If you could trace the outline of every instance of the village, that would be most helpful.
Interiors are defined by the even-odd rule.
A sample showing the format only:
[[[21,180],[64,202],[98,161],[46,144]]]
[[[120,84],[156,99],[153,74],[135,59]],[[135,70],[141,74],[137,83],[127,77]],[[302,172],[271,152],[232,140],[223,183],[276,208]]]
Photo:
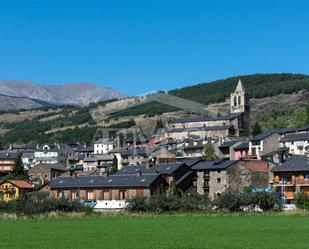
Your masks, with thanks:
[[[0,199],[5,202],[29,195],[37,199],[62,198],[79,201],[91,205],[98,210],[123,210],[130,199],[140,197],[149,198],[156,194],[164,193],[174,185],[185,195],[205,195],[212,200],[217,198],[229,188],[240,192],[247,188],[255,192],[270,192],[280,194],[283,205],[295,207],[295,195],[300,192],[309,194],[309,126],[301,127],[275,129],[263,132],[254,136],[250,136],[250,98],[240,79],[236,88],[230,96],[230,113],[224,116],[210,117],[171,118],[160,131],[147,138],[136,135],[128,138],[120,137],[103,137],[97,140],[92,144],[65,144],[11,145],[9,149],[0,151]],[[21,164],[27,175],[26,179],[13,178],[16,164]]]

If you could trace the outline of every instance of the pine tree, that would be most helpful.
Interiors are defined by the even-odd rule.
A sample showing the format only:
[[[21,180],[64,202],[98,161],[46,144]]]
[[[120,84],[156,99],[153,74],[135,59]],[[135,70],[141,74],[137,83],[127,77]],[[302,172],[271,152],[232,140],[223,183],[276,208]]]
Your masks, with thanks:
[[[214,160],[215,156],[215,153],[213,145],[209,142],[208,142],[205,147],[204,154],[204,159],[207,160]]]
[[[262,131],[261,127],[258,122],[255,122],[252,129],[252,135],[255,136],[261,133],[262,133]]]
[[[24,166],[22,160],[21,153],[19,153],[14,165],[13,170],[12,172],[13,176],[14,179],[23,180],[27,179],[27,172],[25,171]]]

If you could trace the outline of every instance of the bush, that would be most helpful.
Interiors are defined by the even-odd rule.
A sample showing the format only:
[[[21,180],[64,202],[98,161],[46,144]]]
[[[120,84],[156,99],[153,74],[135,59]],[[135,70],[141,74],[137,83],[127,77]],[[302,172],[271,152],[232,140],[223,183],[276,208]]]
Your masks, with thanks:
[[[237,212],[247,210],[255,210],[257,207],[264,211],[279,211],[281,208],[280,196],[274,193],[260,192],[255,193],[249,192],[238,192],[231,190],[226,190],[221,196],[214,200],[213,205],[219,210],[224,211]]]
[[[174,195],[163,195],[153,195],[150,199],[142,198],[137,197],[130,200],[127,207],[127,211],[132,212],[173,212],[178,211],[182,212],[193,211],[197,211],[208,210],[210,207],[210,202],[207,196],[197,195],[188,196],[184,195],[180,196]]]
[[[26,197],[21,198],[7,202],[0,201],[0,212],[12,213],[30,215],[46,213],[52,211],[70,212],[77,211],[83,211],[84,207],[78,202],[74,201],[69,201],[65,199],[50,199],[42,201],[38,201],[38,202]]]

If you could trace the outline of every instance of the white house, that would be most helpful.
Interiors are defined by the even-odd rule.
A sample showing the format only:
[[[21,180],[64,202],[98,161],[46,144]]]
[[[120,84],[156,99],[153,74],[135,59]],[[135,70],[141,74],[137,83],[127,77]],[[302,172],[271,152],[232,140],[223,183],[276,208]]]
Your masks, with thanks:
[[[106,154],[112,150],[115,146],[113,145],[115,144],[113,140],[105,139],[98,139],[94,144],[94,154]]]
[[[299,155],[304,155],[308,153],[309,149],[309,133],[307,132],[305,133],[301,133],[289,134],[283,137],[280,141],[280,146],[288,149],[290,154]]]

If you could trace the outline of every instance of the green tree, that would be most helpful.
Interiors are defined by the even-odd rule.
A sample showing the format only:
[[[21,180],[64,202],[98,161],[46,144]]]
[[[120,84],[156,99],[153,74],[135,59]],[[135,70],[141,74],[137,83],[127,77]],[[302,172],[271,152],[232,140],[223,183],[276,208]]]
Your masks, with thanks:
[[[164,128],[164,125],[162,120],[160,119],[159,119],[156,124],[155,131],[159,131],[157,130]]]
[[[24,165],[23,165],[21,153],[19,153],[14,165],[13,170],[12,172],[13,176],[14,179],[23,180],[27,179],[27,173],[24,168]]]
[[[306,107],[306,125],[309,125],[309,100],[308,103]]]
[[[215,156],[215,153],[213,145],[209,142],[205,145],[204,154],[204,159],[207,160],[214,160]]]
[[[252,135],[255,136],[261,133],[262,131],[261,127],[258,122],[255,122],[252,129]]]

